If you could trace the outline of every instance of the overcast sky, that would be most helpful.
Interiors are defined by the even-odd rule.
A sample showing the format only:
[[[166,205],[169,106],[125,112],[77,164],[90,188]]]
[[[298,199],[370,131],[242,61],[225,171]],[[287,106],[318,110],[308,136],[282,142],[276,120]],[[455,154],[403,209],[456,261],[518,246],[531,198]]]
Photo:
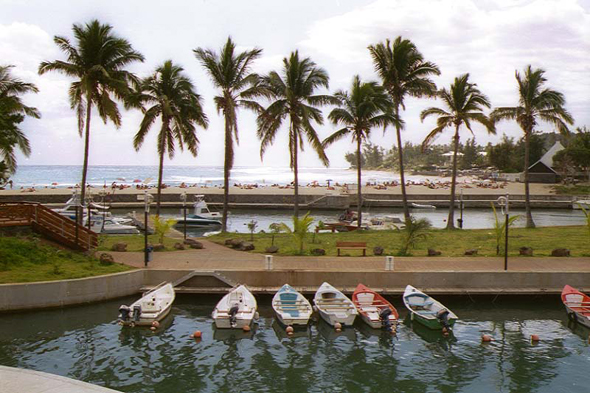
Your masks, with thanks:
[[[26,97],[26,102],[41,109],[42,120],[26,120],[22,126],[32,144],[31,158],[19,157],[19,164],[82,164],[83,142],[78,135],[75,115],[68,105],[67,89],[72,80],[58,74],[37,75],[38,64],[44,60],[66,59],[53,42],[55,34],[72,38],[72,23],[85,23],[95,18],[114,27],[114,31],[145,56],[146,62],[130,67],[140,76],[146,76],[167,59],[182,65],[203,97],[210,124],[208,130],[197,130],[201,143],[197,158],[179,152],[169,165],[223,165],[223,122],[213,106],[214,87],[191,51],[199,46],[219,50],[230,34],[241,50],[260,46],[264,56],[254,64],[253,72],[263,73],[281,68],[283,58],[296,49],[327,70],[330,76],[330,91],[348,88],[355,73],[365,80],[376,79],[367,46],[400,35],[413,41],[426,59],[439,65],[442,74],[434,79],[439,87],[448,86],[456,76],[466,73],[491,100],[494,106],[512,106],[518,103],[514,70],[522,70],[527,64],[545,69],[549,87],[565,93],[568,109],[576,119],[576,126],[590,125],[590,0],[366,0],[230,1],[210,0],[172,1],[124,1],[0,0],[0,64],[15,64],[14,74],[37,85],[41,92]],[[133,151],[132,140],[141,118],[139,111],[123,112],[123,125],[118,131],[111,123],[104,125],[95,114],[91,126],[90,164],[157,165],[155,138],[160,126],[155,125],[140,152]],[[260,162],[254,115],[242,110],[239,115],[240,145],[236,152],[235,165],[288,166],[286,128]],[[434,126],[434,117],[420,123],[419,112],[426,107],[441,104],[433,100],[408,100],[403,117],[407,124],[402,138],[418,144]],[[334,144],[328,151],[332,167],[347,167],[343,154],[355,148],[349,140]],[[521,132],[513,122],[499,124],[499,136],[490,137],[480,130],[475,134],[478,143],[497,142],[502,133],[518,137]],[[390,149],[394,140],[394,131],[373,130],[372,141]],[[300,166],[317,167],[321,164],[309,148],[301,157]],[[316,128],[322,139],[337,129],[327,123]],[[447,143],[450,138],[446,134],[436,142]],[[549,125],[540,125],[540,130],[553,131]],[[463,140],[471,135],[464,129]]]

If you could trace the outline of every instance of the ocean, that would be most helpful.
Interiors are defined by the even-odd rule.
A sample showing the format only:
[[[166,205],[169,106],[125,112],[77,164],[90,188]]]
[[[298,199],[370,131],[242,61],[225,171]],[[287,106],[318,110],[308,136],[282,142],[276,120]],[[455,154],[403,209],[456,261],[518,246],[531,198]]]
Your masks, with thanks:
[[[80,183],[82,170],[82,166],[74,165],[20,165],[12,179],[14,188],[27,187],[70,187]],[[114,182],[121,184],[145,183],[153,185],[157,184],[158,172],[158,166],[102,166],[89,166],[87,182],[95,186],[110,185]],[[164,171],[164,183],[170,186],[177,186],[182,183],[212,186],[223,184],[223,166],[165,166]],[[264,167],[233,167],[231,174],[230,183],[270,185],[275,184],[284,185],[293,182],[293,174],[290,168]],[[325,184],[329,181],[333,183],[356,183],[356,170],[344,168],[299,168],[299,184],[304,186],[314,181]],[[399,180],[399,175],[384,171],[363,171],[363,183],[369,182],[384,182]],[[412,180],[424,179],[420,176],[408,176]]]

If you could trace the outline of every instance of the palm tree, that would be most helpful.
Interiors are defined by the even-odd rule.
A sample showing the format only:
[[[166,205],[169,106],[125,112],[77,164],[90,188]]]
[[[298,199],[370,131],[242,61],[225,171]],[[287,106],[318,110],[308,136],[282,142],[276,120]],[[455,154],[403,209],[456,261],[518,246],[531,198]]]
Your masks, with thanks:
[[[258,117],[258,136],[261,140],[261,148],[260,153],[262,158],[267,149],[273,142],[285,118],[289,117],[289,143],[290,165],[294,173],[294,216],[298,217],[299,210],[298,197],[298,151],[300,147],[303,151],[303,137],[305,136],[324,165],[328,165],[329,161],[312,122],[323,124],[323,115],[318,107],[327,104],[339,104],[338,98],[328,95],[315,95],[315,90],[321,87],[328,88],[329,80],[327,72],[318,66],[308,57],[301,60],[297,51],[291,53],[290,58],[283,58],[283,69],[281,75],[274,70],[262,78],[261,85],[272,102]]]
[[[530,207],[529,174],[529,139],[534,132],[538,119],[554,125],[562,133],[569,133],[567,124],[573,124],[573,118],[565,108],[565,99],[562,93],[543,86],[547,80],[544,76],[545,71],[541,69],[532,69],[531,64],[525,68],[524,79],[517,70],[515,76],[518,84],[519,100],[518,107],[500,107],[493,110],[489,117],[495,122],[502,120],[515,120],[524,132],[525,150],[524,176],[525,182],[525,200],[526,228],[535,228]]]
[[[257,112],[261,110],[261,106],[251,99],[261,94],[257,84],[258,76],[250,72],[251,63],[261,55],[262,49],[255,48],[248,51],[236,53],[235,44],[229,36],[226,44],[222,47],[219,54],[212,50],[200,48],[194,49],[194,53],[208,73],[214,85],[221,90],[219,95],[214,98],[217,110],[223,114],[225,123],[225,147],[224,170],[224,195],[222,225],[222,232],[226,231],[227,223],[229,196],[229,179],[234,160],[234,138],[237,145],[239,142],[238,133],[237,110],[243,107]]]
[[[360,229],[362,223],[362,186],[361,175],[362,171],[361,156],[362,143],[369,139],[371,129],[375,127],[385,127],[390,124],[395,124],[398,120],[392,113],[392,102],[384,88],[375,82],[362,82],[357,74],[353,79],[350,93],[343,91],[336,92],[334,96],[341,102],[338,108],[333,109],[328,117],[334,125],[342,124],[344,127],[332,134],[323,141],[322,145],[326,147],[348,135],[352,135],[353,142],[356,142],[357,148],[358,218],[357,224]]]
[[[438,94],[448,109],[449,111],[435,107],[428,108],[421,112],[421,121],[432,115],[437,116],[437,126],[428,134],[423,143],[423,149],[448,127],[455,127],[455,133],[453,139],[453,164],[449,212],[446,229],[454,229],[454,217],[455,195],[457,168],[457,156],[459,145],[459,130],[463,124],[473,134],[471,124],[474,122],[484,125],[489,133],[495,134],[494,123],[490,121],[488,117],[482,113],[482,110],[491,106],[489,99],[478,89],[476,84],[469,82],[469,74],[465,74],[455,78],[448,91],[444,87]]]
[[[30,145],[28,139],[19,127],[19,124],[28,116],[35,118],[40,118],[40,113],[36,108],[25,105],[20,96],[27,93],[38,93],[37,87],[31,83],[26,83],[11,75],[10,70],[11,66],[0,66],[0,163],[3,163],[0,175],[10,175],[14,173],[17,167],[15,149],[16,146],[26,156],[30,156]]]
[[[141,81],[136,92],[130,96],[129,106],[141,107],[144,117],[134,138],[134,146],[136,150],[140,149],[147,134],[157,118],[161,118],[161,126],[158,138],[159,169],[156,213],[159,217],[160,209],[164,156],[167,152],[171,160],[174,156],[176,140],[181,150],[186,146],[187,150],[196,157],[199,140],[196,135],[196,125],[207,128],[208,120],[202,108],[200,95],[196,93],[195,89],[189,78],[183,74],[183,68],[168,60],[156,69],[155,73]],[[143,107],[148,104],[148,108]]]
[[[435,95],[437,89],[435,83],[428,77],[440,74],[438,66],[431,62],[424,61],[423,56],[411,41],[398,36],[392,44],[389,39],[376,45],[370,45],[368,48],[372,57],[375,69],[382,80],[383,85],[389,93],[393,101],[394,109],[394,114],[398,119],[400,108],[406,110],[404,101],[406,96],[415,97],[431,97]],[[402,123],[398,122],[396,126],[396,131],[399,161],[399,166],[403,208],[405,219],[408,220],[410,216],[407,198],[405,182],[403,152],[401,135]]]
[[[56,71],[77,79],[70,85],[69,94],[71,108],[76,110],[78,119],[78,129],[80,136],[84,135],[84,157],[81,186],[81,201],[85,200],[90,138],[90,126],[92,107],[96,106],[99,115],[104,122],[111,120],[117,128],[121,125],[121,116],[117,104],[113,99],[125,99],[130,91],[129,85],[138,81],[135,75],[125,70],[126,66],[136,61],[143,62],[144,58],[141,54],[134,50],[128,41],[112,33],[113,27],[107,24],[102,24],[97,20],[93,20],[84,25],[74,24],[72,28],[77,46],[72,45],[66,37],[54,36],[54,42],[68,56],[66,61],[58,60],[51,62],[42,62],[39,67],[39,74],[43,74],[49,71]]]

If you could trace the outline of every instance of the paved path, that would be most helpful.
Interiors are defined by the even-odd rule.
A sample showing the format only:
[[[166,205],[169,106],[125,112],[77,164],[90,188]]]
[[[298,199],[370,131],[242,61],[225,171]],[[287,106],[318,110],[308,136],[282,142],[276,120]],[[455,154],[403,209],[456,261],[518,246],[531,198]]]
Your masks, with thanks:
[[[197,239],[204,244],[205,249],[154,253],[153,258],[148,267],[156,269],[219,270],[265,270],[264,254],[237,251],[203,239]],[[370,256],[366,257],[319,257],[273,256],[273,269],[284,270],[348,271],[384,271],[385,257]],[[500,271],[504,269],[504,259],[493,257],[396,257],[394,270],[399,271]],[[529,257],[513,257],[508,260],[509,271],[533,272],[544,271],[567,272],[590,272],[590,257],[575,257],[561,258],[545,257],[541,258]],[[144,257],[142,252],[127,252],[123,253],[111,252],[116,261],[140,268],[144,266]]]
[[[4,392],[25,393],[117,393],[117,391],[52,374],[25,369],[0,366],[0,391]]]

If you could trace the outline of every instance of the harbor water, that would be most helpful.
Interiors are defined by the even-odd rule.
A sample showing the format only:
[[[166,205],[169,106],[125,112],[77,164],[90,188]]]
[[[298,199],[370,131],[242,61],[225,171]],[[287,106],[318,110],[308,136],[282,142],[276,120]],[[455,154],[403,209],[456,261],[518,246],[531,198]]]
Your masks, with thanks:
[[[590,345],[588,341],[590,330],[569,322],[558,296],[528,297],[444,297],[440,299],[460,317],[449,339],[405,319],[395,336],[369,328],[359,321],[339,334],[322,321],[314,321],[308,329],[297,330],[291,338],[274,319],[269,296],[259,297],[260,320],[251,332],[215,330],[210,314],[220,296],[197,296],[181,295],[174,304],[171,313],[156,332],[140,328],[122,328],[116,322],[118,305],[132,303],[133,297],[78,307],[24,313],[0,315],[0,365],[50,372],[126,392],[421,392],[587,392],[590,385]],[[399,298],[391,298],[403,319],[407,314]],[[203,332],[203,340],[196,342],[188,336],[197,329]],[[481,343],[481,334],[492,335],[494,342]],[[529,340],[532,334],[540,335],[541,341],[535,345]]]

